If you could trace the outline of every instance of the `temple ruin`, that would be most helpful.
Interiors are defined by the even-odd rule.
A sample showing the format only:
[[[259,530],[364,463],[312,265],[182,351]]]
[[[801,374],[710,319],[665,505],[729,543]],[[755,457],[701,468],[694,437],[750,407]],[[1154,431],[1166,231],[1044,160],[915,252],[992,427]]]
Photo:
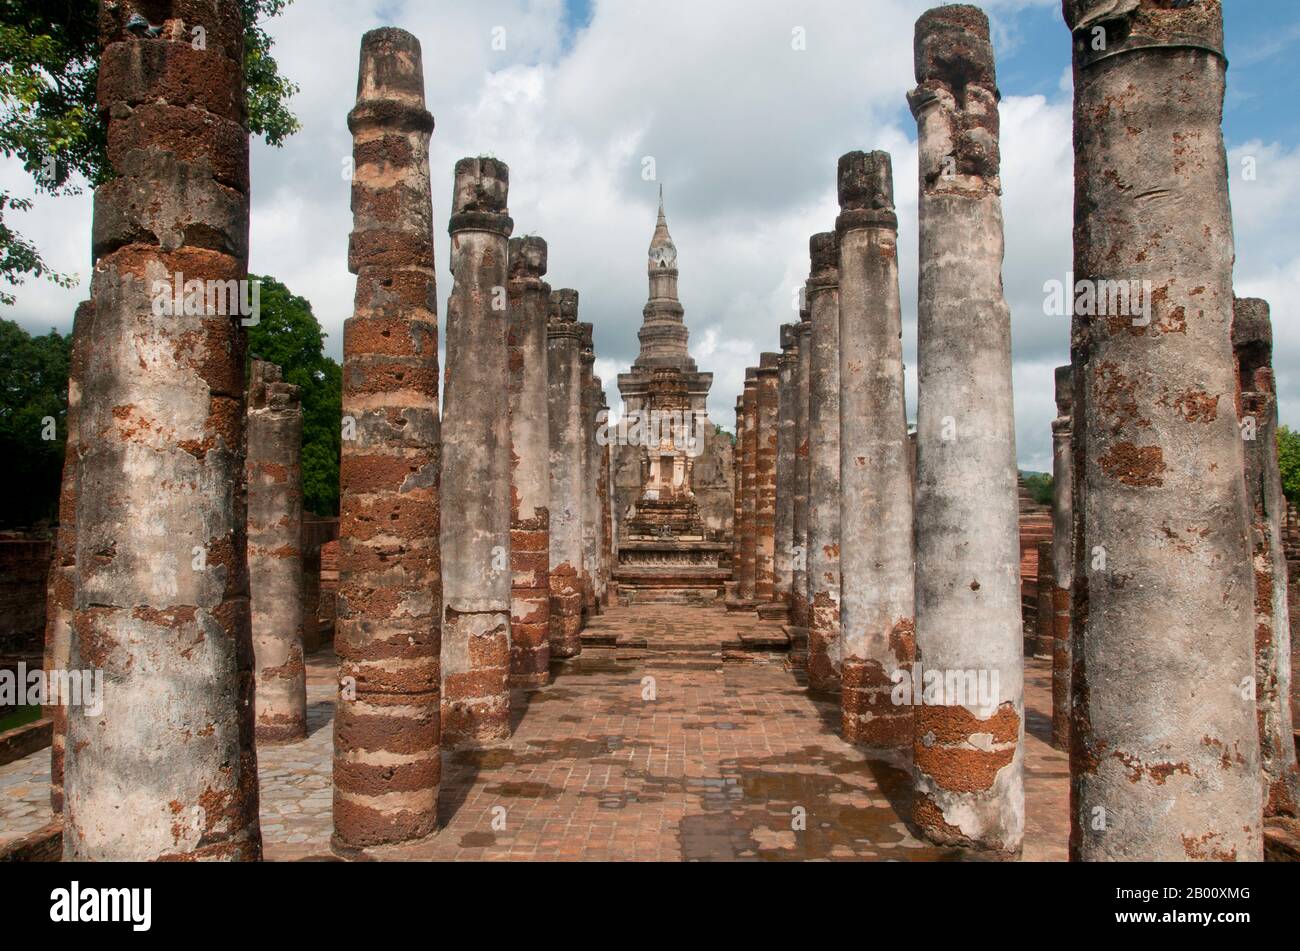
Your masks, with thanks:
[[[649,295],[639,333],[640,351],[629,372],[618,375],[617,385],[623,401],[623,414],[607,439],[612,447],[614,532],[618,562],[613,577],[624,604],[655,600],[685,600],[705,602],[720,598],[731,573],[725,562],[733,519],[730,444],[716,435],[706,405],[713,374],[700,371],[688,351],[689,334],[678,292],[677,249],[669,233],[661,193],[657,220],[648,252]]]
[[[797,303],[771,319],[734,380],[734,433],[708,414],[715,378],[693,358],[661,187],[636,354],[617,377],[618,408],[595,369],[616,337],[605,302],[544,280],[573,266],[573,250],[514,228],[510,200],[538,181],[485,154],[433,169],[421,41],[390,26],[360,36],[346,260],[356,291],[343,331],[338,538],[302,507],[304,400],[293,375],[249,352],[241,315],[207,308],[159,313],[157,284],[247,280],[250,206],[243,16],[235,0],[158,0],[145,30],[128,4],[101,4],[98,97],[114,176],[95,187],[90,298],[75,312],[59,522],[32,574],[43,615],[23,655],[48,672],[101,671],[101,709],[45,697],[41,723],[0,743],[0,777],[40,802],[0,816],[27,827],[0,835],[0,857],[87,860],[487,859],[1258,860],[1300,856],[1300,785],[1295,728],[1300,519],[1283,494],[1270,306],[1233,291],[1234,238],[1222,127],[1226,64],[1220,0],[1063,0],[1074,78],[1074,273],[1085,285],[1134,278],[1154,288],[1147,313],[1071,313],[1069,364],[1054,371],[1051,501],[1031,499],[1017,464],[1010,305],[1006,297],[998,72],[988,16],[973,4],[938,5],[916,21],[910,110],[917,124],[919,180],[897,183],[890,153],[857,149],[823,163],[839,214],[799,237]],[[900,212],[916,194],[919,230],[916,368],[904,367]],[[441,367],[434,232],[446,223],[450,239]],[[917,392],[913,427],[904,384],[912,372]]]

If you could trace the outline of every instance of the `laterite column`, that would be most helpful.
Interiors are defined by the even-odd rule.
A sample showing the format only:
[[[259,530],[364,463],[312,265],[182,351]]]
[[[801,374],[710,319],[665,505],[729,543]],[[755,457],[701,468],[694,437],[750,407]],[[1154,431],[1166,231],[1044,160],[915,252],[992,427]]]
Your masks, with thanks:
[[[508,375],[508,240],[514,225],[507,212],[509,167],[494,158],[465,158],[457,162],[450,223],[452,284],[446,323],[446,378],[443,390],[442,552],[444,603],[442,642],[443,687],[442,710],[444,744],[452,748],[476,748],[504,740],[509,736],[510,623],[512,588],[511,555],[511,446]]]
[[[353,316],[343,326],[343,415],[336,635],[340,684],[334,727],[334,847],[342,853],[423,838],[435,831],[440,769],[440,634],[439,481],[438,340],[428,148],[434,118],[426,111],[419,40],[404,31],[385,27],[362,37],[357,103],[347,119],[354,138],[353,224],[348,267],[357,277]]]
[[[533,236],[509,240],[509,408],[512,455],[510,554],[512,574],[511,653],[510,685],[524,687],[546,684],[549,675],[550,571],[550,463],[548,389],[547,328],[551,289],[543,279],[547,269],[547,244],[542,238]]]

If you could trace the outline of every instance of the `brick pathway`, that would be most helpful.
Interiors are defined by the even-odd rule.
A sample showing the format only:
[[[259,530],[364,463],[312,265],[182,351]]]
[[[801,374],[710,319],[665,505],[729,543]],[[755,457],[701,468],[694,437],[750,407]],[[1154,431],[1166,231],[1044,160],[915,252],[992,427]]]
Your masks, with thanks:
[[[906,809],[907,777],[898,770],[868,762],[834,735],[839,713],[834,704],[812,700],[780,660],[723,661],[723,643],[768,626],[750,616],[727,615],[721,609],[647,605],[613,609],[590,626],[586,638],[616,645],[584,648],[583,656],[557,667],[550,686],[514,694],[514,734],[508,746],[481,753],[445,754],[441,804],[445,825],[433,840],[393,854],[394,858],[481,860],[799,860],[803,859],[942,860],[953,855],[915,840],[899,816]],[[259,750],[265,856],[278,861],[329,857],[333,657],[320,653],[309,658],[309,737],[304,743]],[[1028,731],[1026,860],[1065,860],[1068,831],[1068,773],[1066,757],[1046,744],[1050,728],[1050,668],[1036,659],[1027,670]],[[44,800],[48,753],[42,752],[0,769],[0,843],[49,820]]]

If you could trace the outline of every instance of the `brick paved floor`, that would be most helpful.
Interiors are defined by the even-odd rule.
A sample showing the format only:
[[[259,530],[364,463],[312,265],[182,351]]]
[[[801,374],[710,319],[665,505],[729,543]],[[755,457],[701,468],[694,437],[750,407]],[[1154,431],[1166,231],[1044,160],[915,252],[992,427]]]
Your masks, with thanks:
[[[746,629],[770,626],[749,615],[727,615],[722,609],[648,605],[612,609],[589,627],[586,637],[616,646],[586,648],[579,658],[555,667],[551,685],[515,694],[514,735],[507,746],[479,753],[445,754],[441,808],[445,825],[431,841],[394,853],[392,858],[482,860],[942,860],[956,856],[914,839],[899,814],[906,814],[907,776],[898,770],[868,762],[836,736],[837,706],[811,699],[780,659],[724,663],[722,646]],[[309,738],[299,744],[259,749],[265,854],[272,861],[330,857],[333,657],[317,653],[309,664]],[[1027,665],[1026,860],[1065,860],[1068,831],[1068,775],[1066,755],[1050,749],[1050,668],[1037,658]],[[47,822],[47,750],[0,769],[0,843]]]

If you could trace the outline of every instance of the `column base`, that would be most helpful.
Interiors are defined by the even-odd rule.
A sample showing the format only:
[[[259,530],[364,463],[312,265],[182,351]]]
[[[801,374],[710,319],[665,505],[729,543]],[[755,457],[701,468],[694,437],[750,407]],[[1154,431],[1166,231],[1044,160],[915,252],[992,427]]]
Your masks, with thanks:
[[[343,861],[356,862],[419,861],[420,859],[410,854],[423,846],[432,844],[440,834],[440,830],[436,829],[425,835],[405,842],[363,847],[349,845],[340,841],[336,835],[331,835],[330,850],[334,856]]]

